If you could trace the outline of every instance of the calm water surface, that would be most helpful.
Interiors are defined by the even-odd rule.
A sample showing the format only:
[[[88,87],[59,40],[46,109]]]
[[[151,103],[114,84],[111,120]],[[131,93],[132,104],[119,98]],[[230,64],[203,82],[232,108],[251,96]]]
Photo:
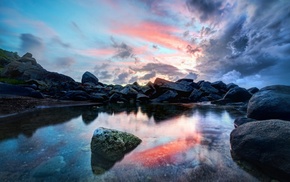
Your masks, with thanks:
[[[232,159],[230,153],[229,135],[233,128],[233,121],[236,117],[244,116],[244,113],[234,109],[219,108],[215,106],[186,104],[182,105],[160,105],[133,106],[121,105],[70,107],[42,109],[38,111],[0,120],[0,181],[257,181],[256,177],[239,167]],[[131,133],[142,139],[142,143],[134,150],[128,154],[120,161],[114,163],[101,160],[97,156],[91,155],[90,144],[94,130],[99,127],[111,128]],[[104,171],[93,172],[92,167],[99,167]]]

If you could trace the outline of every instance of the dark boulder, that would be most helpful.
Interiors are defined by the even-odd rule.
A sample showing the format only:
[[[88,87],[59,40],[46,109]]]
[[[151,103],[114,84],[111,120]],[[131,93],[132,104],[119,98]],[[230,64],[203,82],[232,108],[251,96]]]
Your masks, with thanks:
[[[64,96],[59,99],[66,100],[82,101],[86,101],[91,99],[90,95],[85,92],[86,91],[78,90],[70,90],[72,91],[67,91]]]
[[[150,80],[146,85],[141,87],[141,91],[146,95],[150,96],[154,94],[156,91],[154,87],[154,85]]]
[[[87,71],[82,75],[81,83],[82,81],[82,84],[89,83],[96,85],[98,85],[99,81],[97,77],[93,74]]]
[[[264,120],[260,121],[252,122],[244,124],[233,130],[230,136],[230,140],[232,153],[232,156],[237,159],[243,159],[258,165],[262,168],[271,171],[270,175],[271,174],[277,173],[277,176],[286,176],[290,177],[290,122],[282,120]]]
[[[90,93],[91,100],[95,102],[107,102],[109,99],[108,95],[103,93],[92,93],[91,95]]]
[[[226,90],[228,91],[233,88],[237,87],[239,86],[233,83],[229,83],[228,85],[227,83]]]
[[[129,133],[116,130],[104,128],[101,127],[97,129],[94,132],[91,142],[91,152],[97,154],[110,161],[116,161],[122,159],[126,153],[132,150],[138,146],[141,142],[142,140],[132,134]]]
[[[222,97],[220,95],[211,93],[212,94],[210,94],[207,96],[210,101],[212,101],[222,99]]]
[[[149,101],[149,97],[147,95],[140,93],[138,93],[136,99],[136,100],[140,102],[145,103]]]
[[[220,93],[219,92],[219,90],[218,90],[212,86],[210,82],[203,82],[202,84],[201,82],[200,89],[200,90],[209,94],[213,93],[214,94]]]
[[[109,102],[113,103],[124,102],[128,102],[128,100],[124,98],[122,94],[117,92],[113,93],[109,98]]]
[[[175,101],[177,96],[178,96],[178,93],[176,91],[172,90],[167,90],[167,91],[158,97],[150,101],[155,102],[166,102],[164,101],[169,102],[173,102]]]
[[[249,88],[248,91],[248,92],[252,94],[252,95],[259,91],[260,90],[256,87],[251,87],[253,88]]]
[[[25,87],[14,85],[2,83],[0,83],[0,95],[4,95],[19,96],[31,97],[38,98],[44,98],[42,94],[39,92],[31,88]]]
[[[123,97],[134,98],[135,99],[138,93],[138,91],[137,91],[133,88],[131,87],[133,86],[128,85],[124,87],[124,88],[119,92],[125,96]]]
[[[211,87],[212,86],[220,91],[226,91],[227,90],[227,86],[224,82],[220,81],[216,81],[216,82],[211,83]]]
[[[201,90],[194,89],[191,94],[190,93],[189,100],[192,102],[198,102],[201,97],[202,97],[203,93],[204,92],[199,91]]]
[[[224,99],[228,99],[232,101],[233,102],[244,102],[249,100],[252,96],[245,88],[237,87],[235,87],[231,89],[225,94]]]
[[[269,86],[262,88],[259,92],[255,93],[251,99],[250,99],[247,110],[247,117],[252,118],[259,120],[268,119],[279,119],[290,120],[290,86],[278,85],[272,85],[274,86]]]
[[[164,79],[158,78],[156,78],[154,84],[154,86],[155,88],[164,89],[174,90],[178,92],[189,93],[191,93],[193,91],[193,87],[192,86],[180,83],[171,82]]]
[[[18,60],[19,62],[30,63],[33,65],[37,65],[36,59],[34,58],[33,57],[31,53],[27,53],[24,55]]]

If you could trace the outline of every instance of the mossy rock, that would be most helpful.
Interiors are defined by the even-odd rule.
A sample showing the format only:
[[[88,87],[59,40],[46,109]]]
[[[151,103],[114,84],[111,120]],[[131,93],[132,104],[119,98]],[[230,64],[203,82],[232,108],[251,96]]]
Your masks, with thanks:
[[[96,153],[100,155],[108,160],[112,161],[116,161],[122,159],[126,153],[132,150],[136,147],[141,143],[141,139],[129,133],[111,129],[104,128],[100,127],[101,128],[96,129],[93,135],[91,143],[91,149],[92,153]]]

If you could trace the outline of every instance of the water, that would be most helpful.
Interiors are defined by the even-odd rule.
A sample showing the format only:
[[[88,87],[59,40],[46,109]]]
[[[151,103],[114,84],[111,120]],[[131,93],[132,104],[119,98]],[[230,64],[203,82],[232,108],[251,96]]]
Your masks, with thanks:
[[[257,177],[244,170],[232,160],[230,153],[229,135],[233,128],[233,121],[236,117],[243,116],[245,113],[233,108],[228,109],[210,105],[178,104],[160,105],[131,106],[121,105],[69,107],[42,109],[32,113],[28,113],[0,120],[0,181],[257,181]],[[94,130],[99,127],[111,128],[131,133],[142,139],[142,143],[134,150],[125,156],[122,160],[115,163],[99,160],[97,156],[91,155],[90,144]],[[104,171],[93,172],[92,167],[101,167]]]

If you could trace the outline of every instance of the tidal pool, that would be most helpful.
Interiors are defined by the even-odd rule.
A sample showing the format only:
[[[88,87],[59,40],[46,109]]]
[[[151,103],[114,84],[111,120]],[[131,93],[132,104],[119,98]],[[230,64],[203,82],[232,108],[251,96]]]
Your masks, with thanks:
[[[236,117],[244,116],[245,112],[232,108],[224,108],[205,104],[201,105],[191,104],[162,104],[137,106],[132,105],[115,104],[117,105],[70,107],[48,108],[7,118],[0,119],[0,181],[257,181],[261,180],[260,175],[254,175],[241,168],[231,157],[229,139],[230,133],[234,127],[233,122]],[[99,127],[111,128],[131,133],[142,139],[142,143],[138,147],[128,154],[121,160],[115,163],[104,161],[91,153],[90,144],[94,130]],[[91,170],[94,168],[102,169],[97,171]]]

